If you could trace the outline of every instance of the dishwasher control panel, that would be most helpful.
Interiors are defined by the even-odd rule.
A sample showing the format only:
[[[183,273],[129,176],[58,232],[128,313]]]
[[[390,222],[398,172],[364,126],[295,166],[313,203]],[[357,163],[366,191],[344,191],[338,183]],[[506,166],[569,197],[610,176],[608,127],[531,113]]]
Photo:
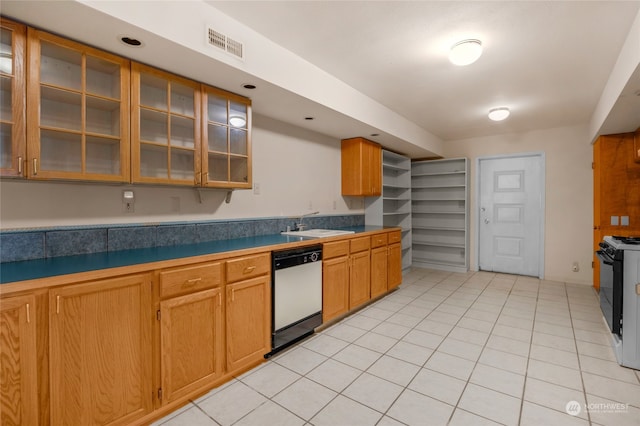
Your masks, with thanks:
[[[322,260],[322,245],[313,245],[315,246],[304,247],[290,250],[276,251],[273,252],[273,263],[274,269],[281,269],[309,263],[318,262]]]

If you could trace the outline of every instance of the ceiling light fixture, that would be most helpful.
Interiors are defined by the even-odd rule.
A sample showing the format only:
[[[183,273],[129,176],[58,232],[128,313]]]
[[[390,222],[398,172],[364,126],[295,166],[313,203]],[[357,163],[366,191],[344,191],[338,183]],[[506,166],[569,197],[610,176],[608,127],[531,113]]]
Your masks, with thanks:
[[[243,127],[246,125],[246,121],[245,117],[237,115],[233,115],[229,117],[229,124],[233,127]]]
[[[122,36],[121,35],[120,40],[123,44],[133,47],[140,47],[144,44],[141,41],[135,38],[130,37],[126,36]]]
[[[461,66],[468,65],[476,61],[482,55],[482,44],[480,40],[474,39],[466,39],[454,44],[451,48],[449,55],[449,59],[453,64]]]
[[[497,107],[499,108],[494,108],[490,109],[488,116],[488,118],[494,121],[501,121],[505,119],[510,115],[510,111],[509,108],[505,107]]]

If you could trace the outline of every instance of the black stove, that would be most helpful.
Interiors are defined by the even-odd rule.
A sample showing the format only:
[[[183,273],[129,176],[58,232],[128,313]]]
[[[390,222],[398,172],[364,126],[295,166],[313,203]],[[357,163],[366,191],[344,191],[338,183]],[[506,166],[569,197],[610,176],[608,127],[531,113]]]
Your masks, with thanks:
[[[640,245],[640,236],[612,236],[613,239],[619,241],[624,244],[639,245]]]

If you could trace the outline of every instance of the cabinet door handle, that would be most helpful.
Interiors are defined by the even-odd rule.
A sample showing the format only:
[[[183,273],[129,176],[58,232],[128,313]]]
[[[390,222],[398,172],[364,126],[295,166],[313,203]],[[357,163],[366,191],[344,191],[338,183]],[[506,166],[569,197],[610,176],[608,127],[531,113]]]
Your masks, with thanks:
[[[38,171],[37,158],[33,158],[33,174],[34,176],[37,175]]]
[[[204,172],[202,175],[202,182],[203,184],[207,184],[208,182],[208,172]]]
[[[30,323],[30,306],[27,302],[26,307],[26,319],[27,323]]]
[[[234,295],[235,297],[235,289],[232,288],[231,291],[231,300],[233,303],[235,299]]]
[[[199,277],[197,278],[189,279],[185,281],[185,284],[188,285],[193,285],[203,280],[201,279],[203,278]]]
[[[18,175],[22,175],[23,173],[23,158],[24,157],[20,156],[18,158]]]
[[[249,266],[244,269],[243,273],[245,273],[245,274],[253,272],[256,268],[255,264],[254,266]]]
[[[56,297],[56,314],[59,314],[60,310],[60,297],[58,294]]]
[[[218,293],[218,306],[221,306],[221,293]]]

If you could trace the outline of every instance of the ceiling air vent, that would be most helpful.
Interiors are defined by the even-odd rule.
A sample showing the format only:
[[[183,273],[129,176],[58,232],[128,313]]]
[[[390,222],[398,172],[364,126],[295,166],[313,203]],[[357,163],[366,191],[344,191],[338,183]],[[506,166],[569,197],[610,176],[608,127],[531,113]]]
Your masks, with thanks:
[[[240,59],[244,59],[244,52],[242,43],[227,36],[226,35],[211,28],[208,28],[208,33],[207,37],[209,45],[213,46],[222,50]]]

